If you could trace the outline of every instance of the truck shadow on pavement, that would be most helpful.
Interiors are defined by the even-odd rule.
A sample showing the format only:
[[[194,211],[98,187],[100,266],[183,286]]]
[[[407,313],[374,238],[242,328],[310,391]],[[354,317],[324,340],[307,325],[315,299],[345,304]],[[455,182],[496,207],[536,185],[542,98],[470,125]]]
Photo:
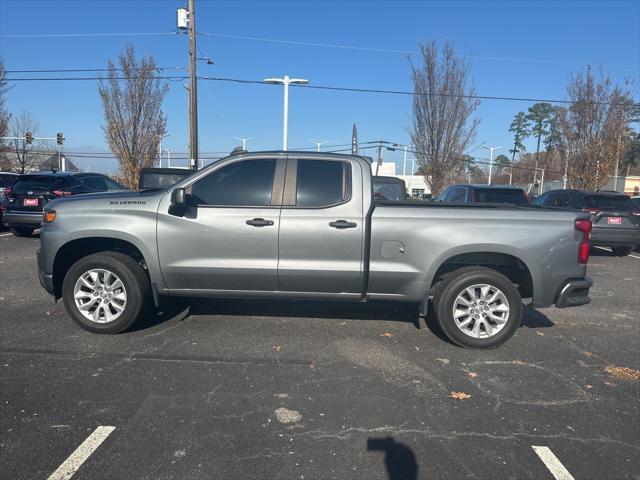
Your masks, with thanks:
[[[378,438],[367,438],[367,450],[384,452],[384,461],[389,480],[414,480],[418,478],[418,467],[415,455],[409,447],[402,443],[397,442],[390,436]]]
[[[163,306],[134,325],[130,332],[151,328],[177,317],[181,321],[192,315],[211,316],[242,316],[290,318],[356,320],[378,320],[411,323],[417,330],[426,327],[434,334],[445,341],[450,342],[440,328],[430,307],[426,316],[422,317],[419,313],[416,305],[396,302],[380,302],[358,303],[319,301],[306,301],[226,299],[178,299],[174,298],[166,301]],[[522,326],[535,329],[553,327],[553,323],[545,314],[524,305]]]

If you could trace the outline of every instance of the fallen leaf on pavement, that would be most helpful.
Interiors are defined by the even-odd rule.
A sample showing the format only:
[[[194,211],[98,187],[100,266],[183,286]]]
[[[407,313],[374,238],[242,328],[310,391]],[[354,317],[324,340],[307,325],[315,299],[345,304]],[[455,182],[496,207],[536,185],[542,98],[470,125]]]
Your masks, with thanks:
[[[522,365],[525,363],[519,360],[514,360],[513,359],[512,364],[518,365]]]
[[[608,380],[603,380],[602,383],[608,386],[613,387],[616,385],[612,382]]]
[[[309,366],[310,369],[315,369],[315,364],[312,362]]]
[[[592,352],[586,351],[584,352],[583,352],[585,356],[590,357],[594,356],[594,354]]]
[[[536,331],[536,334],[540,336],[544,336],[544,333],[540,331]]]
[[[588,389],[592,389],[593,387],[593,385],[588,384],[584,386],[586,387],[584,388]]]
[[[282,348],[282,347],[278,345],[277,345],[273,347],[273,350],[277,352],[280,352]]]
[[[468,376],[471,378],[476,378],[478,377],[478,373],[474,372],[468,372]]]
[[[48,310],[46,313],[47,316],[52,316],[57,312],[54,310]]]
[[[470,398],[472,396],[463,392],[458,392],[452,391],[449,395],[449,397],[458,400],[465,400]]]
[[[394,337],[394,334],[386,332],[382,334],[379,335],[382,337],[387,337],[389,338]]]
[[[418,351],[420,350],[418,346],[414,346],[415,350]]]
[[[625,367],[619,367],[611,365],[605,368],[604,371],[605,372],[619,380],[629,380],[627,381],[636,380],[640,380],[640,371],[633,369]]]

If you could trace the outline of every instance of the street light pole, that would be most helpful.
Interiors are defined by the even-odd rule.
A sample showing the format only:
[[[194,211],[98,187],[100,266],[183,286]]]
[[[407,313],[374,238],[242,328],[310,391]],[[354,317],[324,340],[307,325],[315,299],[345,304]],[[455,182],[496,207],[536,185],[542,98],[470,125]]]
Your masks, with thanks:
[[[195,6],[195,0],[189,0],[188,4],[189,18],[188,26],[189,36],[189,101],[190,135],[189,146],[190,168],[196,170],[198,167],[198,132],[197,99],[196,54],[197,56],[196,41]]]
[[[320,152],[320,147],[325,144],[330,143],[326,141],[324,142],[318,142],[311,140],[310,139],[310,143],[315,144],[317,148],[317,152]]]
[[[292,84],[308,84],[309,80],[305,79],[291,78],[286,74],[283,78],[270,78],[264,79],[264,82],[270,84],[284,84],[283,127],[283,150],[287,152],[288,146],[288,107],[289,85]]]
[[[502,146],[494,147],[487,146],[482,144],[482,148],[484,148],[490,151],[489,173],[488,180],[488,184],[491,184],[492,178],[493,157],[493,151],[502,148]]]
[[[255,138],[253,137],[244,138],[240,137],[233,137],[236,139],[242,142],[242,150],[246,150],[246,142]]]

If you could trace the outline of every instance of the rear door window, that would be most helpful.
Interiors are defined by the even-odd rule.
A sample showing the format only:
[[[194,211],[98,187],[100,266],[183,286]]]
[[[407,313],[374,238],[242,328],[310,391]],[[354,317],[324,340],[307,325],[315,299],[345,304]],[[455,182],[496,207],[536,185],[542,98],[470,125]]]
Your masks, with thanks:
[[[513,189],[506,188],[502,189],[480,189],[476,190],[476,201],[482,203],[509,203],[519,205],[528,205],[528,202],[523,191],[519,189]]]
[[[350,168],[348,163],[340,161],[312,160],[298,160],[297,173],[296,207],[325,207],[338,204],[348,200],[350,193]]]
[[[18,177],[16,175],[0,174],[0,188],[3,188],[10,187]]]
[[[625,211],[633,210],[633,204],[629,196],[618,195],[589,195],[585,197],[585,208],[592,208],[600,210]]]
[[[93,191],[100,192],[107,190],[107,186],[103,177],[97,176],[91,176],[89,177],[81,177],[77,178],[78,183],[84,186]]]

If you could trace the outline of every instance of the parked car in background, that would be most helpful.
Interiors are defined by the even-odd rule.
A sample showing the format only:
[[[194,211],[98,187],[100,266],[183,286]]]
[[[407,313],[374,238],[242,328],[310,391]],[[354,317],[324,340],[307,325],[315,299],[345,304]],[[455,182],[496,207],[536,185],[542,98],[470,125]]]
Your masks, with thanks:
[[[170,187],[184,178],[194,173],[195,170],[183,168],[143,168],[140,173],[139,182],[138,186],[140,190],[159,189]]]
[[[528,206],[529,202],[523,190],[519,188],[509,186],[477,184],[460,184],[447,187],[438,197],[437,201],[452,203],[504,203],[522,206]]]
[[[2,221],[4,207],[3,204],[5,190],[13,185],[14,181],[18,176],[18,174],[10,172],[0,172],[0,226],[3,224]]]
[[[592,242],[594,246],[610,247],[614,255],[624,256],[629,254],[634,248],[640,247],[640,209],[629,196],[618,192],[566,190],[551,190],[533,200],[533,205],[547,207],[580,210],[590,213],[593,226],[591,234]]]
[[[396,177],[382,176],[372,176],[373,182],[374,200],[399,202],[403,202],[407,200],[406,183],[401,179]]]
[[[30,236],[36,228],[41,226],[44,207],[50,202],[59,198],[78,194],[124,190],[124,187],[104,175],[96,173],[77,173],[51,171],[19,175],[11,187],[5,190],[3,223],[10,228],[16,236]]]

